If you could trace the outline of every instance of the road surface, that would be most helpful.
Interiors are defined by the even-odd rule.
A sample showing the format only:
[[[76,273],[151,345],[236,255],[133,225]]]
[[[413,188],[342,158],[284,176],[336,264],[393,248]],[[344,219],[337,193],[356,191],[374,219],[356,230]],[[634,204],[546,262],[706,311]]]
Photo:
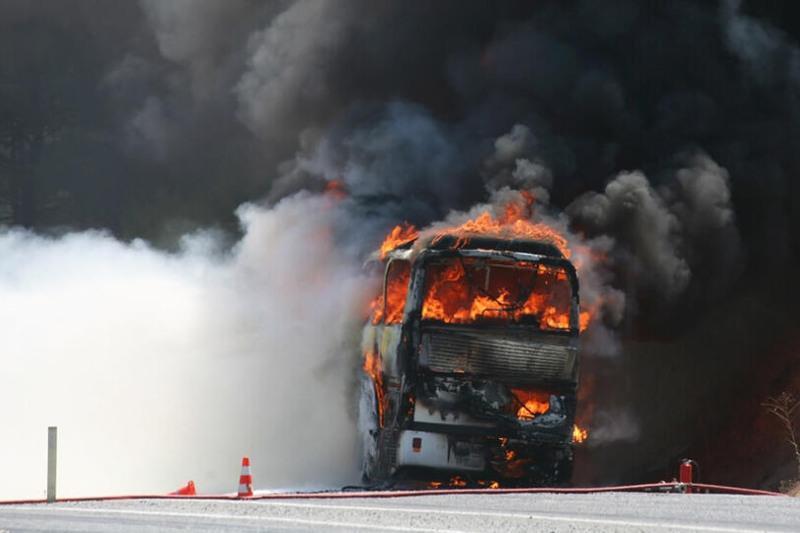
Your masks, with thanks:
[[[565,532],[594,531],[704,531],[712,532],[800,531],[800,499],[785,497],[620,493],[600,494],[496,494],[426,495],[401,498],[377,499],[216,501],[202,500],[136,500],[1,506],[0,511],[0,532],[62,531],[111,532],[168,531],[359,531],[442,532],[465,531],[542,531]]]

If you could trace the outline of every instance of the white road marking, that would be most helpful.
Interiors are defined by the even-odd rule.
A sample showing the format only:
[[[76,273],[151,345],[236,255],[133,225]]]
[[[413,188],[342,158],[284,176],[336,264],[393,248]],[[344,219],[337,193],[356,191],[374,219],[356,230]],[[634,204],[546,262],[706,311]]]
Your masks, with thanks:
[[[470,533],[462,530],[428,528],[405,526],[390,526],[378,524],[372,524],[353,522],[345,522],[269,516],[236,515],[217,513],[208,513],[132,510],[122,509],[95,509],[47,506],[39,508],[25,507],[15,507],[20,510],[46,513],[60,511],[80,513],[114,514],[190,518],[204,518],[226,520],[250,520],[280,522],[318,526],[366,529],[385,531],[414,532],[443,533]]]
[[[366,506],[331,504],[312,504],[285,502],[257,501],[257,505],[292,507],[314,509],[325,509],[354,510],[380,512],[396,512],[466,516],[529,519],[536,519],[548,521],[565,522],[652,528],[665,528],[695,531],[702,531],[726,533],[752,533],[765,531],[763,529],[749,529],[699,524],[682,524],[645,520],[629,520],[602,518],[586,518],[570,515],[546,514],[511,512],[483,511],[467,511],[423,508]],[[238,503],[253,503],[251,502],[234,502]]]

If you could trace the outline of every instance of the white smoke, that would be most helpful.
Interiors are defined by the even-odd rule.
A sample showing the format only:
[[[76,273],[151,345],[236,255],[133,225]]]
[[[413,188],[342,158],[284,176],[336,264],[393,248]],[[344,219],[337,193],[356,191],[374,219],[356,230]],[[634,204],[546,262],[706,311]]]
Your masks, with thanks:
[[[46,427],[59,426],[59,496],[172,491],[192,478],[201,492],[236,491],[241,456],[251,456],[256,487],[341,485],[356,480],[352,386],[365,285],[358,267],[334,245],[329,229],[338,215],[336,206],[326,198],[299,194],[270,209],[247,205],[239,210],[244,236],[229,253],[219,250],[213,234],[197,234],[185,239],[182,252],[168,255],[140,241],[124,244],[103,233],[88,232],[50,238],[14,230],[0,232],[0,315],[3,367],[0,377],[0,498],[42,497],[46,484]]]
[[[628,442],[634,442],[638,440],[641,433],[638,422],[634,417],[630,411],[623,407],[610,410],[601,410],[593,412],[591,421],[592,427],[591,437],[588,441],[588,445],[592,447],[601,446],[610,443],[623,441]]]

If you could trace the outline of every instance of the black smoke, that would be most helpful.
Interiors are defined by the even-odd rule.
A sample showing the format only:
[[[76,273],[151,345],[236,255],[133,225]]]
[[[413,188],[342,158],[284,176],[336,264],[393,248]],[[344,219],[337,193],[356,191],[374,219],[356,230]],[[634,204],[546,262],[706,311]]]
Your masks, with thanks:
[[[345,183],[349,215],[333,230],[342,244],[366,253],[388,227],[404,219],[423,226],[487,200],[504,188],[535,190],[542,209],[588,240],[602,241],[608,257],[606,283],[626,296],[624,309],[607,310],[604,320],[618,332],[621,344],[617,358],[586,357],[583,374],[593,412],[611,443],[592,450],[626,480],[666,471],[680,454],[694,453],[714,462],[709,436],[739,421],[731,400],[763,390],[785,357],[778,340],[794,337],[790,308],[797,292],[791,281],[800,253],[798,172],[800,168],[800,30],[785,13],[790,2],[692,1],[378,2],[207,0],[113,4],[84,0],[43,4],[6,0],[0,4],[0,217],[45,232],[104,227],[123,240],[141,236],[167,248],[193,228],[215,226],[236,233],[235,207],[248,200],[275,202],[300,190],[322,191],[331,179]],[[608,472],[593,472],[587,479],[610,479]],[[753,468],[752,483],[764,474]]]

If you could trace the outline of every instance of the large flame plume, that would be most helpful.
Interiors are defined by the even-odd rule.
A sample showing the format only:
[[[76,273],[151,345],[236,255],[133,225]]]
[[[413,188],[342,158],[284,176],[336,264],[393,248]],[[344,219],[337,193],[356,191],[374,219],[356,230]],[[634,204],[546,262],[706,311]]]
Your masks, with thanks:
[[[571,254],[567,240],[558,230],[543,222],[533,221],[533,209],[536,199],[533,193],[524,190],[519,192],[522,202],[508,201],[503,205],[498,216],[487,210],[457,226],[438,228],[434,241],[446,235],[455,235],[459,237],[454,247],[461,247],[467,245],[471,236],[479,235],[510,239],[527,239],[549,243],[557,247],[566,258],[570,258]]]
[[[515,264],[515,274],[494,287],[490,294],[472,295],[464,279],[468,277],[470,267],[463,262],[444,265],[433,265],[427,281],[428,288],[422,311],[423,319],[462,324],[473,322],[481,318],[500,317],[516,322],[525,317],[539,317],[541,329],[561,330],[570,328],[567,274],[563,269],[541,265],[533,266],[522,263]],[[435,243],[447,235],[457,237],[453,247],[465,247],[474,236],[487,236],[505,239],[527,239],[553,244],[567,259],[573,256],[567,237],[553,225],[534,220],[535,195],[528,191],[519,191],[519,197],[505,202],[497,215],[487,208],[468,220],[454,225],[438,225],[433,229],[418,231],[415,226],[405,223],[392,228],[380,246],[379,255],[383,260],[391,250],[407,245],[420,237]],[[408,282],[408,270],[388,278],[386,296],[386,323],[400,323]],[[583,246],[575,261],[579,267],[588,261],[600,261],[604,259],[602,253]],[[581,331],[586,330],[597,311],[597,304],[580,312],[578,326]],[[520,294],[518,281],[523,277],[531,277],[535,272],[538,283],[528,295]],[[384,303],[382,294],[371,303],[375,323],[383,321]]]

